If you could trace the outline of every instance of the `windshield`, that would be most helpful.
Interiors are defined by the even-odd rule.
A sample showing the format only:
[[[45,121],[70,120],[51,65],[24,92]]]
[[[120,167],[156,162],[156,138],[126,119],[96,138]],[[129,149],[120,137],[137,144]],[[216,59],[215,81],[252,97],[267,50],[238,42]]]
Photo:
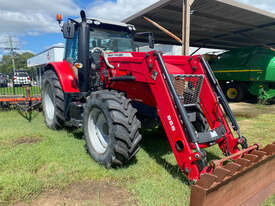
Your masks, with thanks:
[[[117,31],[113,30],[101,29],[98,28],[90,32],[90,50],[91,50],[95,47],[99,47],[101,48],[107,52],[130,52],[134,51],[134,48],[132,42],[131,34],[125,31]]]
[[[15,74],[16,76],[21,77],[28,77],[28,74],[27,73],[19,72]]]

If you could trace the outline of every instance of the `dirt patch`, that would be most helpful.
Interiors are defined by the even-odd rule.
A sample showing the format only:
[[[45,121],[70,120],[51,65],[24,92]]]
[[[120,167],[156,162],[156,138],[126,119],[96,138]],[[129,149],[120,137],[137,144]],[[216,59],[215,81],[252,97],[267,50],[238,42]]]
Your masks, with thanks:
[[[75,183],[70,185],[62,191],[56,192],[52,192],[46,193],[42,195],[38,199],[33,201],[30,203],[26,203],[20,202],[14,205],[15,206],[76,206],[90,206],[94,205],[105,206],[112,206],[137,205],[130,193],[125,189],[117,186],[113,183],[99,182],[83,182],[79,183]]]
[[[38,143],[42,141],[42,138],[40,137],[20,137],[18,138],[13,141],[13,145],[18,146],[16,145],[27,144],[33,144]]]
[[[247,103],[230,103],[230,106],[233,112],[236,117],[247,118],[253,118],[263,114],[275,114],[275,105],[263,105]]]

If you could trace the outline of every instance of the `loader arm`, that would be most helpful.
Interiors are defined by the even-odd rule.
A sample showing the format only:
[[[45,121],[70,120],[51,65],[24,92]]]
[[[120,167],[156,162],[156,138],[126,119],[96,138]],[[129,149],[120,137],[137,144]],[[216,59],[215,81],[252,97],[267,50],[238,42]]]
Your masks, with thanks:
[[[107,88],[121,91],[127,94],[128,98],[145,105],[155,108],[158,116],[161,121],[174,154],[180,168],[190,181],[197,183],[191,187],[191,205],[219,205],[226,200],[224,205],[250,205],[256,201],[261,202],[269,195],[274,194],[275,176],[274,172],[275,150],[275,144],[268,145],[263,150],[260,145],[250,146],[246,149],[240,150],[238,146],[243,146],[240,136],[239,128],[230,108],[225,99],[221,99],[223,94],[219,90],[218,84],[210,80],[204,60],[199,56],[188,57],[180,56],[167,56],[163,57],[160,53],[155,52],[143,53],[134,53],[114,58],[109,58],[110,63],[114,65],[114,69],[109,69],[108,78],[106,74],[101,76]],[[198,108],[205,118],[209,127],[208,131],[198,131],[192,119],[192,113],[188,112],[189,108],[194,106]],[[217,144],[219,146],[226,158],[208,163],[202,148],[210,147]],[[227,121],[226,116],[230,120],[232,127],[237,133],[237,137],[235,138]],[[254,176],[260,179],[265,177],[264,181],[258,182],[251,181]],[[112,79],[120,77],[121,81],[112,81]],[[102,69],[106,71],[106,64]],[[129,79],[126,82],[125,76]],[[195,118],[195,122],[199,120]]]
[[[224,115],[221,109],[202,66],[200,56],[192,57],[194,58],[170,56],[163,58],[161,54],[157,52],[151,52],[149,53],[132,53],[132,57],[113,57],[109,58],[110,63],[116,68],[109,68],[109,77],[104,76],[107,87],[113,89],[125,92],[133,101],[137,101],[155,108],[163,126],[176,159],[180,168],[188,176],[190,180],[195,182],[199,180],[201,174],[205,173],[209,168],[206,162],[205,152],[201,149],[218,144],[225,155],[232,154],[239,151],[238,146],[238,139],[233,136],[227,123]],[[196,118],[197,113],[202,113],[209,127],[209,131],[197,131],[189,119]],[[134,81],[112,81],[114,78],[130,76],[134,77]],[[178,93],[180,89],[182,90],[187,89],[192,93],[185,99]],[[198,108],[197,112],[188,112],[189,108]],[[175,85],[180,87],[176,89]],[[187,88],[188,86],[193,88]]]

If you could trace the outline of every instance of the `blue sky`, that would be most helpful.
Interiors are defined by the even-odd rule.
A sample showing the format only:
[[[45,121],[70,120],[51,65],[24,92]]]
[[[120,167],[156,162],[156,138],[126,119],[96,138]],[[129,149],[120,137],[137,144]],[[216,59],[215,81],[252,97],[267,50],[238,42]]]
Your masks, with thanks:
[[[64,41],[57,23],[55,20],[55,15],[60,12],[64,17],[74,17],[79,15],[80,9],[84,9],[88,15],[97,18],[111,19],[119,21],[152,4],[159,0],[19,0],[15,1],[7,0],[0,0],[0,47],[6,46],[7,38],[8,34],[12,35],[17,47],[21,48],[21,52],[26,51],[30,51],[34,53],[37,53],[53,45],[63,43]],[[275,10],[275,5],[274,0],[237,0],[239,1],[271,12]],[[5,51],[0,50],[0,60]]]

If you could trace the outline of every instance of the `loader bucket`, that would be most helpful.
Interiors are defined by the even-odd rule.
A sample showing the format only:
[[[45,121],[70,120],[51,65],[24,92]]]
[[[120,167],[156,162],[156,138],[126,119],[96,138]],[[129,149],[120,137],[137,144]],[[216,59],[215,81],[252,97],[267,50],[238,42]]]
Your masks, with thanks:
[[[221,206],[219,205],[227,206],[234,206],[241,205],[243,206],[260,205],[270,196],[275,193],[275,141],[273,144],[267,145],[264,149],[254,150],[249,153],[242,156],[242,157],[235,160],[215,169],[212,174],[204,174],[197,183],[191,187],[191,193],[190,206]]]

